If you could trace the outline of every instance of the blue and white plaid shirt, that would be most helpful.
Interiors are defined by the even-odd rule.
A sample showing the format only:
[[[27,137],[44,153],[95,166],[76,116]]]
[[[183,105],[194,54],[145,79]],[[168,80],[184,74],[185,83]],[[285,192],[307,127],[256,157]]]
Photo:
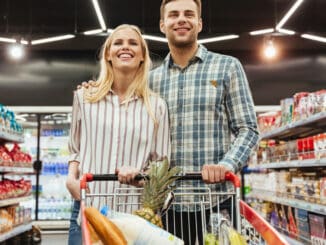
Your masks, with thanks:
[[[169,53],[160,66],[150,72],[150,86],[154,92],[158,93],[167,102],[169,113],[169,119],[171,135],[171,165],[181,167],[184,172],[199,172],[204,164],[222,164],[236,172],[245,164],[252,150],[258,142],[258,133],[253,101],[247,79],[241,64],[236,58],[211,52],[200,44],[197,52],[186,67],[182,69],[174,63]],[[220,191],[231,190],[222,183]]]

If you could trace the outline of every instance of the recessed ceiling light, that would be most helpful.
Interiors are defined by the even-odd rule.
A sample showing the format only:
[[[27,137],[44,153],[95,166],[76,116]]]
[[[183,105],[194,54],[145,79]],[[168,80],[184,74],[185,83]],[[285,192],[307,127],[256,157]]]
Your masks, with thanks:
[[[301,37],[304,38],[312,40],[321,42],[325,42],[326,44],[326,37],[319,36],[308,34],[302,34]]]
[[[101,29],[93,29],[95,30],[91,30],[83,32],[83,34],[88,35],[92,35],[101,33],[104,31]]]
[[[278,24],[277,23],[276,29],[281,29],[282,27],[286,22],[293,14],[297,9],[303,2],[305,0],[297,0],[296,2],[285,15]]]
[[[16,43],[16,39],[13,39],[4,37],[0,37],[0,42],[12,43]]]
[[[197,40],[199,41],[197,42],[201,44],[208,43],[222,41],[227,40],[239,38],[239,35],[232,35],[234,34],[230,35],[220,36],[209,38]]]
[[[255,35],[261,35],[274,32],[274,28],[269,28],[267,29],[263,29],[250,32],[249,34],[254,36]]]
[[[107,28],[105,23],[103,17],[102,13],[97,0],[92,0],[93,5],[96,12],[97,17],[99,22],[102,29],[102,30],[106,30]]]
[[[70,34],[66,35],[58,36],[53,37],[40,39],[30,41],[32,45],[36,45],[46,43],[54,42],[63,40],[70,39],[75,37],[75,35]]]

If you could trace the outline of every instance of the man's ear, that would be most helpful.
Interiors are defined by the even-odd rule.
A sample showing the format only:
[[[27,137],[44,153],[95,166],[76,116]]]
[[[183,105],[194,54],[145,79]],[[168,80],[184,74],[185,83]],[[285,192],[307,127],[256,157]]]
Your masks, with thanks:
[[[198,33],[202,31],[202,18],[199,18],[199,26],[198,24],[199,28]]]
[[[165,27],[163,19],[162,21],[161,19],[159,24],[160,28],[160,30],[164,35],[165,33]]]

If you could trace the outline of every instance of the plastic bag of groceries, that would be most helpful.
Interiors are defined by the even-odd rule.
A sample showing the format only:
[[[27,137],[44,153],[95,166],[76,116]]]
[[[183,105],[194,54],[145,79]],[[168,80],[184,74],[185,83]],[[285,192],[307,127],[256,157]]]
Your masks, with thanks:
[[[136,215],[131,214],[112,211],[104,212],[106,213],[106,217],[110,219],[122,232],[126,239],[129,245],[142,245],[146,244],[165,245],[182,245],[185,243],[181,239],[142,218]],[[103,212],[103,208],[101,211]]]

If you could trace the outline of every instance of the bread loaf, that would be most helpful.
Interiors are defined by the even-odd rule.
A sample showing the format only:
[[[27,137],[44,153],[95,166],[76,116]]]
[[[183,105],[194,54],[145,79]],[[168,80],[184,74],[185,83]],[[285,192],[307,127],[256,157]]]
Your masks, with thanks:
[[[94,229],[96,233],[104,244],[113,245],[127,245],[127,242],[119,228],[112,222],[98,211],[96,208],[92,207],[88,207],[86,208],[85,209],[85,215],[88,221]]]

